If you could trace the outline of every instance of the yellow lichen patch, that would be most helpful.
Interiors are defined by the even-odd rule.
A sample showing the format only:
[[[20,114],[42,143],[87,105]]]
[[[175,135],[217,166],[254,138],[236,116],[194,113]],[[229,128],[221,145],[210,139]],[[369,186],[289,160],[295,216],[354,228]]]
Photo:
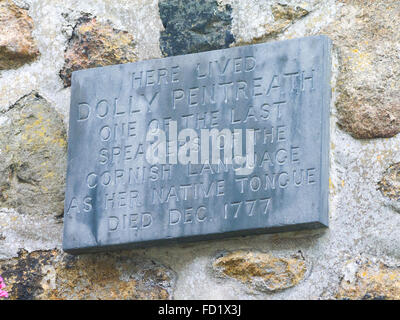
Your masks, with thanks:
[[[334,191],[335,187],[331,178],[330,176],[329,179],[329,189],[333,191]]]
[[[98,299],[102,300],[119,299],[171,299],[171,290],[174,286],[175,276],[171,270],[153,261],[143,259],[136,259],[124,254],[98,254],[75,257],[64,254],[57,250],[49,250],[29,252],[22,250],[17,258],[0,261],[0,271],[6,283],[9,294],[9,299],[26,299],[67,300]]]
[[[9,120],[6,125],[0,126],[0,148],[7,152],[0,154],[0,162],[4,166],[0,167],[0,173],[3,177],[7,177],[0,186],[1,193],[0,206],[15,208],[21,213],[52,214],[61,215],[63,210],[64,191],[67,143],[66,138],[66,132],[62,118],[50,104],[37,93],[33,92],[19,100],[15,104],[6,114]]]
[[[305,261],[301,258],[296,256],[287,258],[277,257],[266,253],[250,251],[235,251],[227,254],[215,260],[213,264],[213,268],[222,275],[238,280],[243,283],[253,286],[260,290],[269,291],[275,291],[289,288],[296,285],[304,278],[307,268]]]
[[[355,275],[355,281],[349,282],[351,281],[342,280],[340,288],[337,295],[337,298],[342,299],[393,299],[397,300],[400,299],[400,267],[390,267],[382,263],[376,263],[369,261],[360,266]]]
[[[50,178],[54,177],[55,173],[54,175],[54,172],[51,171],[49,172],[45,175],[44,174],[44,178]]]
[[[347,58],[349,65],[348,67],[352,69],[356,72],[363,72],[370,71],[372,70],[372,66],[373,58],[371,53],[360,51],[357,49],[353,49],[352,52]]]
[[[24,120],[21,126],[22,134],[22,139],[26,141],[28,144],[33,145],[34,150],[37,150],[44,145],[51,143],[52,144],[56,144],[61,147],[65,147],[67,143],[66,144],[66,139],[65,134],[58,130],[54,130],[53,125],[49,119],[44,119],[42,114],[40,113],[36,115],[36,120],[32,121]],[[25,114],[25,118],[27,117]]]

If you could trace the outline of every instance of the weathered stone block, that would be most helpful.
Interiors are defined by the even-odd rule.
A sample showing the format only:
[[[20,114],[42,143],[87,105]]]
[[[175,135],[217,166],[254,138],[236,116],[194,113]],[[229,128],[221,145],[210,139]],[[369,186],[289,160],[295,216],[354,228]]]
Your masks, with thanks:
[[[381,180],[378,184],[379,189],[382,193],[384,196],[396,201],[400,202],[400,163],[396,163],[392,165],[385,171],[385,172]]]
[[[0,207],[14,208],[21,213],[34,214],[48,214],[59,216],[63,214],[63,209],[66,163],[66,151],[67,147],[65,126],[61,116],[42,96],[34,92],[17,101],[8,111],[0,113]]]
[[[252,39],[250,42],[253,43],[258,43],[267,41],[267,40],[276,38],[276,36],[285,31],[287,28],[300,19],[309,14],[309,11],[299,5],[294,5],[278,3],[272,3],[270,7],[271,15],[271,21],[267,23],[263,26],[263,31],[261,35]],[[237,39],[236,43],[239,45],[247,42],[241,39]]]
[[[126,253],[99,255],[90,255],[75,257],[61,253],[57,250],[36,251],[29,253],[22,250],[17,258],[0,261],[0,271],[6,284],[10,300],[29,300],[33,299],[56,300],[93,300],[97,299],[106,300],[119,299],[123,300],[132,299],[171,299],[175,283],[175,273],[157,262],[140,257],[136,257],[132,254]]]
[[[136,47],[136,42],[132,35],[126,31],[116,29],[111,22],[105,23],[99,23],[95,18],[85,14],[78,22],[74,29],[71,39],[69,41],[65,54],[65,63],[60,75],[65,87],[70,86],[71,80],[71,73],[77,70],[123,63],[133,62],[137,60]]]
[[[274,292],[292,287],[296,285],[303,280],[308,270],[308,266],[305,260],[301,256],[295,255],[291,257],[280,257],[265,253],[256,251],[233,251],[235,252],[224,253],[213,262],[213,268],[217,275],[230,278],[235,279],[249,286],[261,291],[270,292]]]
[[[232,18],[230,6],[220,7],[216,0],[190,0],[186,1],[178,0],[160,0],[159,7],[160,17],[164,26],[164,30],[160,35],[160,47],[164,56],[170,56],[226,48],[234,41],[233,35],[230,31]]]
[[[386,169],[386,170],[383,174],[382,179],[378,183],[378,189],[382,194],[385,198],[384,203],[395,210],[395,211],[400,212],[400,163],[394,163]]]
[[[349,269],[352,270],[351,274],[346,274],[344,278],[342,279],[339,290],[336,296],[337,299],[353,299],[358,300],[362,299],[371,300],[400,300],[400,266],[389,266],[382,262],[366,259],[361,259],[365,261],[353,261],[348,263],[352,265]]]
[[[39,55],[39,51],[36,45],[34,38],[32,37],[33,21],[28,14],[28,10],[18,7],[10,0],[4,0],[0,2],[0,70],[17,68],[24,64],[33,60]]]
[[[353,137],[362,139],[371,138],[392,137],[400,131],[400,59],[398,51],[398,44],[400,40],[400,1],[393,0],[385,1],[368,0],[366,1],[344,1],[348,4],[341,9],[336,20],[328,27],[324,29],[323,33],[328,34],[338,49],[340,63],[337,84],[338,97],[336,103],[338,114],[338,124],[346,131],[350,133]]]

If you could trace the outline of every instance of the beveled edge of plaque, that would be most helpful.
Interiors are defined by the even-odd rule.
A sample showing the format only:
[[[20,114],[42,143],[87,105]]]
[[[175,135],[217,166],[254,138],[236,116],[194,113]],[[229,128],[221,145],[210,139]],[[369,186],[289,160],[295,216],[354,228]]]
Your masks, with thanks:
[[[294,225],[284,225],[266,228],[255,229],[251,229],[252,234],[249,234],[249,229],[219,233],[204,234],[177,238],[170,238],[144,241],[140,242],[128,242],[120,244],[105,245],[97,244],[92,246],[67,247],[64,240],[65,224],[63,227],[63,233],[62,250],[70,254],[76,254],[98,252],[110,250],[114,250],[140,248],[144,248],[152,246],[164,246],[195,241],[205,242],[220,239],[266,234],[283,233],[297,231],[304,231],[314,229],[329,228],[329,187],[330,165],[330,125],[331,93],[331,74],[332,62],[331,58],[332,42],[328,36],[324,35],[314,35],[305,37],[247,45],[201,52],[140,61],[136,62],[84,69],[72,72],[71,81],[71,92],[79,74],[94,72],[98,69],[110,69],[124,65],[140,65],[150,61],[167,60],[171,60],[181,56],[201,55],[216,51],[230,51],[236,48],[272,45],[279,43],[299,41],[305,39],[320,38],[323,42],[323,63],[322,65],[326,83],[323,87],[322,98],[321,127],[321,171],[320,188],[321,192],[320,203],[320,210],[318,219]],[[70,156],[70,149],[69,145],[70,135],[68,135],[68,149],[67,154],[69,162]],[[69,119],[69,128],[71,128],[71,116]],[[72,99],[70,101],[70,112],[71,114]],[[203,236],[207,236],[206,240]]]
[[[174,245],[191,243],[195,241],[205,243],[216,240],[220,240],[238,237],[249,237],[257,235],[264,235],[300,231],[304,231],[325,228],[328,226],[318,220],[295,225],[286,225],[271,227],[267,229],[263,228],[251,230],[252,234],[250,234],[248,229],[244,230],[224,232],[225,233],[215,233],[196,235],[177,238],[169,238],[136,242],[128,242],[120,244],[113,244],[93,246],[70,248],[62,248],[65,252],[76,255],[76,254],[100,252],[108,250],[138,249],[156,246],[162,246],[162,247]],[[203,237],[207,235],[207,239]]]
[[[327,61],[323,65],[324,69],[323,71],[325,78],[326,84],[323,88],[322,97],[322,105],[323,109],[321,113],[321,172],[320,187],[321,193],[320,213],[319,220],[322,225],[327,228],[329,227],[329,189],[330,167],[330,116],[332,92],[331,87],[331,76],[332,60],[331,56],[332,46],[332,42],[330,38],[324,35],[321,35],[317,37],[323,38],[324,50],[324,61]]]

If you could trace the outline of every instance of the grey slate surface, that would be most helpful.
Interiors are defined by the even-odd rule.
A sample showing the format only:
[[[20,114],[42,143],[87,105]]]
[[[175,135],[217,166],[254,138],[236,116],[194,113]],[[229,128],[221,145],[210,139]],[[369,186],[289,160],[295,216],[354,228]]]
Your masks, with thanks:
[[[326,227],[328,223],[330,70],[330,41],[325,35],[239,47],[91,69],[74,72],[72,77],[67,179],[65,206],[63,247],[65,251],[72,253],[218,238],[222,237]],[[149,124],[157,122],[168,133],[166,124],[176,119],[179,130],[190,127],[200,134],[200,128],[256,129],[256,162],[255,170],[248,176],[238,176],[228,165],[226,170],[221,166],[169,164],[165,165],[149,165],[142,154],[149,147],[145,140]],[[140,88],[137,78],[141,71],[143,76]],[[212,75],[206,75],[211,65]]]

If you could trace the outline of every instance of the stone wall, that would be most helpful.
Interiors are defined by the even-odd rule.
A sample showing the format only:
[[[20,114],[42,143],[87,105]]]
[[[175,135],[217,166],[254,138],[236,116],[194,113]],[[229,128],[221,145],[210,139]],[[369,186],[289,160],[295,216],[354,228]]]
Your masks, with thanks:
[[[0,0],[0,274],[4,279],[10,299],[306,299],[400,299],[400,151],[400,44],[400,2],[396,0],[154,0],[102,0],[80,1],[42,0]],[[333,41],[330,165],[330,229],[254,236],[118,252],[72,256],[62,252],[63,198],[66,165],[67,131],[71,72],[80,69],[269,41],[286,39],[317,34],[327,34]]]

